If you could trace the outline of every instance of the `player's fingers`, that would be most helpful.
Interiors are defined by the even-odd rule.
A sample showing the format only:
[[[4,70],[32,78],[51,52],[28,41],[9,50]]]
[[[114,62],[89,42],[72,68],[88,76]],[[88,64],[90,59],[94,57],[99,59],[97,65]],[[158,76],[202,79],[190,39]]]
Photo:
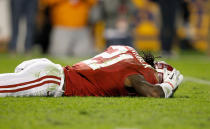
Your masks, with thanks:
[[[177,70],[174,68],[171,73],[177,75]]]
[[[174,68],[172,72],[173,73],[177,76],[181,75],[180,74],[180,72]]]
[[[177,78],[176,72],[174,71],[170,73],[169,74],[168,78],[171,80],[173,80]]]
[[[176,70],[176,74],[179,75],[180,75],[180,71],[178,70]]]
[[[180,73],[181,72],[177,71],[176,72],[177,79],[179,79]]]
[[[177,81],[177,85],[180,85],[182,82],[184,78],[182,74],[180,74]]]

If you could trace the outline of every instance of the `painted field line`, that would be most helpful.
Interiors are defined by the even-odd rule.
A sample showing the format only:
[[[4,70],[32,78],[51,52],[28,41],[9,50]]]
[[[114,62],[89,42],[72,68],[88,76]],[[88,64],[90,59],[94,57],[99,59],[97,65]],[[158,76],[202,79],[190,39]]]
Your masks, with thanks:
[[[197,83],[202,84],[210,85],[210,81],[197,78],[196,77],[184,76],[184,81],[193,82]]]

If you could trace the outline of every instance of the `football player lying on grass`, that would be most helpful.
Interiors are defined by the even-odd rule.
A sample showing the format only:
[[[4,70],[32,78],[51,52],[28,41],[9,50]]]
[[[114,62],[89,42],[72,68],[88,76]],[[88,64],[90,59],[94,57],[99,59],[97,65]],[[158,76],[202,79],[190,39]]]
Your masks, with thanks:
[[[156,97],[163,97],[167,98],[172,97],[174,93],[182,81],[183,77],[181,73],[174,68],[164,62],[154,62],[154,56],[148,53],[145,53],[142,58],[133,48],[126,46],[110,46],[106,51],[92,58],[75,64],[76,65],[62,67],[58,64],[55,64],[47,59],[36,59],[25,61],[16,67],[15,72],[13,73],[0,74],[0,97],[11,96],[52,96],[56,97],[63,96],[133,96]]]

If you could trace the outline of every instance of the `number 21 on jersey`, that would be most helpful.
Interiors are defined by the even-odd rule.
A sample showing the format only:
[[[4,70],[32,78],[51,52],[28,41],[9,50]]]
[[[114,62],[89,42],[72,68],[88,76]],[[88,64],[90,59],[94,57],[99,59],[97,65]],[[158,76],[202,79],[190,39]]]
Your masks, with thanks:
[[[113,46],[109,48],[108,51],[102,53],[90,59],[83,61],[83,63],[84,63],[90,67],[91,69],[95,70],[100,68],[109,66],[126,59],[132,59],[133,57],[132,55],[128,54],[125,53],[129,50],[122,46]]]

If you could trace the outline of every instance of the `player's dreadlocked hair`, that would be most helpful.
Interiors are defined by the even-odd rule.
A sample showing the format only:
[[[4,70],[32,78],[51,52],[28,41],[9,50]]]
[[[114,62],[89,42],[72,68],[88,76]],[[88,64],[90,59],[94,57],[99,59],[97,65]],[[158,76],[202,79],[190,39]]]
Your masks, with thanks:
[[[154,68],[155,68],[154,62],[155,60],[155,58],[161,58],[159,57],[154,57],[154,55],[149,51],[141,51],[142,55],[143,53],[142,57],[144,60],[146,62]]]

